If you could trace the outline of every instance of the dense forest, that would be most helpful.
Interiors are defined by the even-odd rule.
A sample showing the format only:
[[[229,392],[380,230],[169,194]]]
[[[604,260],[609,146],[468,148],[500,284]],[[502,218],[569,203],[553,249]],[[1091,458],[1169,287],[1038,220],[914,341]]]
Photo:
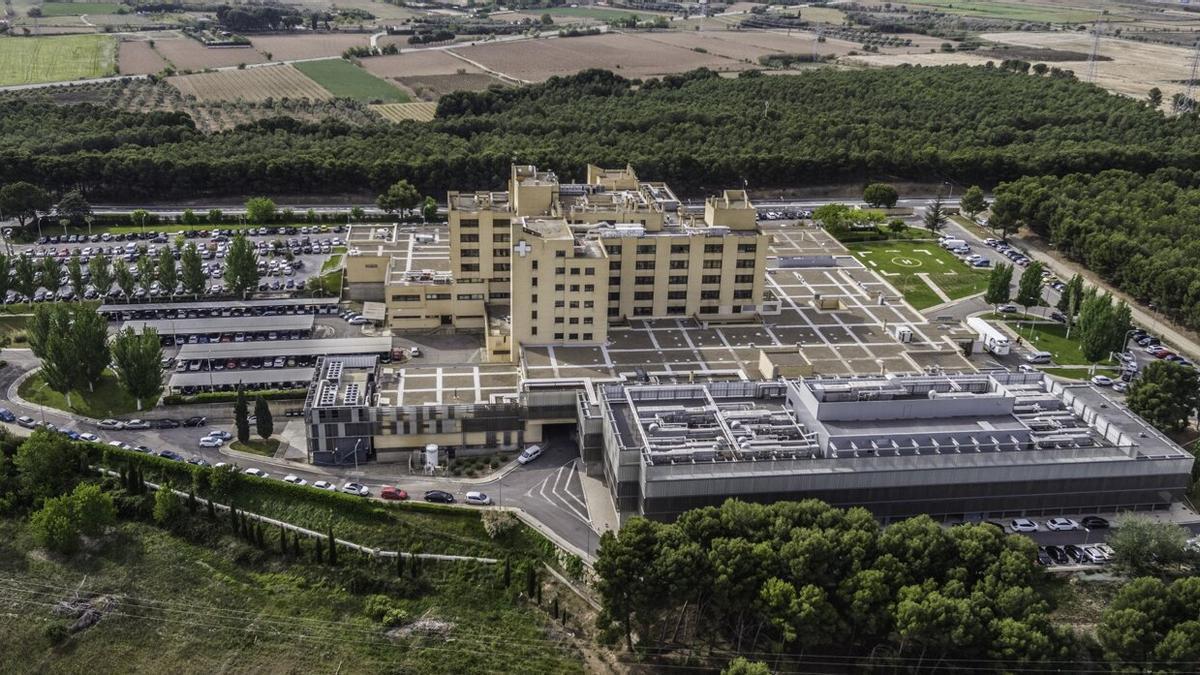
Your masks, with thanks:
[[[277,117],[212,135],[198,132],[186,114],[125,113],[86,104],[62,107],[48,102],[0,99],[0,183],[26,179],[58,192],[77,186],[94,198],[166,197],[202,194],[377,192],[403,177],[431,194],[451,188],[501,188],[511,160],[534,163],[579,178],[586,163],[633,165],[647,178],[671,181],[681,192],[742,184],[763,187],[858,179],[878,175],[990,184],[1023,176],[1118,168],[1146,173],[1165,166],[1200,168],[1200,128],[1195,118],[1172,119],[1146,105],[1068,78],[1015,73],[998,68],[954,66],[932,68],[910,67],[856,71],[819,70],[792,76],[745,75],[729,80],[704,70],[645,82],[630,81],[606,71],[589,71],[533,86],[443,97],[435,121],[356,127],[330,120],[315,125]]]
[[[998,186],[992,219],[1009,219],[1025,225],[1068,255],[1144,304],[1151,305],[1170,318],[1192,328],[1200,328],[1200,172],[1164,168],[1147,176],[1117,169],[1094,174],[1028,177]]]

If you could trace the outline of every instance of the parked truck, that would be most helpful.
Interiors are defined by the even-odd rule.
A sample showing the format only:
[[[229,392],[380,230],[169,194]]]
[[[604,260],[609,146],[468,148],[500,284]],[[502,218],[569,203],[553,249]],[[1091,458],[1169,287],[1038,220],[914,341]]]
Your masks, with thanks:
[[[977,317],[971,317],[967,319],[967,326],[975,332],[978,339],[986,350],[994,355],[1001,356],[1009,354],[1011,345],[1008,337],[1000,330],[981,318]]]

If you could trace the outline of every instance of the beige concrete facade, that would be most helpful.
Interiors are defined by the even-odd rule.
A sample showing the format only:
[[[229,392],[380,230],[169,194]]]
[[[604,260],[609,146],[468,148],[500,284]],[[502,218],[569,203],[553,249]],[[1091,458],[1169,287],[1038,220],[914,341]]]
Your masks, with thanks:
[[[770,240],[757,226],[757,212],[743,191],[731,190],[706,200],[703,217],[687,215],[667,184],[640,181],[631,166],[615,170],[588,165],[586,183],[560,183],[555,174],[531,166],[513,165],[507,192],[448,193],[448,241],[426,244],[448,246],[441,258],[416,267],[412,261],[413,243],[396,242],[390,264],[384,247],[365,246],[347,259],[348,287],[371,290],[383,283],[389,327],[399,330],[444,327],[484,330],[489,359],[515,360],[519,345],[604,344],[610,323],[636,318],[691,317],[701,321],[735,321],[756,319],[763,305],[766,254]]]

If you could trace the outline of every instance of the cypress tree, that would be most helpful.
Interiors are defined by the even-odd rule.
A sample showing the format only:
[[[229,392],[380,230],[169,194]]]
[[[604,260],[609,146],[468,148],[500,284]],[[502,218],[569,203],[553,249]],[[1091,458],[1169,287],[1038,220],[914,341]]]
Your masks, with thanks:
[[[240,534],[240,527],[236,507],[231,505],[229,509],[230,526],[234,534]]]
[[[210,521],[216,521],[216,513],[215,506],[211,498],[206,500],[207,504],[207,514]]]
[[[527,563],[525,568],[526,574],[525,584],[526,586],[526,595],[528,599],[532,600],[535,594],[536,580],[536,573],[531,563]]]
[[[552,600],[551,613],[554,618],[559,618],[559,599],[557,595],[555,595]]]
[[[194,490],[190,490],[188,497],[187,506],[188,510],[191,515],[195,515],[197,508],[197,503],[195,494]]]
[[[536,602],[538,606],[542,606],[542,585],[537,583],[536,588]]]
[[[509,588],[511,584],[511,559],[507,557],[504,559],[503,576],[503,588]]]
[[[293,540],[293,554],[296,558],[300,558],[302,554],[302,549],[300,537],[300,533],[295,533]]]
[[[329,564],[332,566],[337,566],[338,562],[338,557],[337,546],[333,530],[332,523],[330,523],[328,530],[329,554]]]
[[[320,565],[323,561],[323,545],[322,540],[319,536],[314,538],[314,553],[316,562]]]
[[[128,480],[127,471],[125,467],[121,466],[119,470],[119,482],[122,487],[128,490]]]
[[[397,552],[395,565],[396,567],[396,576],[399,578],[403,576],[404,572],[405,562],[405,558],[402,552]]]
[[[286,535],[286,531],[282,524],[279,524],[279,545],[281,554],[286,554],[288,551],[288,544]]]

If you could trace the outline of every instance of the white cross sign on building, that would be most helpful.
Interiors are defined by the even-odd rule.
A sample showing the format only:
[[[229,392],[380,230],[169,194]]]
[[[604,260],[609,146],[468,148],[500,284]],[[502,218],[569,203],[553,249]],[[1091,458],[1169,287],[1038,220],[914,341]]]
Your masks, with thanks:
[[[530,245],[525,240],[521,240],[514,248],[514,249],[521,257],[525,257],[532,249]]]

